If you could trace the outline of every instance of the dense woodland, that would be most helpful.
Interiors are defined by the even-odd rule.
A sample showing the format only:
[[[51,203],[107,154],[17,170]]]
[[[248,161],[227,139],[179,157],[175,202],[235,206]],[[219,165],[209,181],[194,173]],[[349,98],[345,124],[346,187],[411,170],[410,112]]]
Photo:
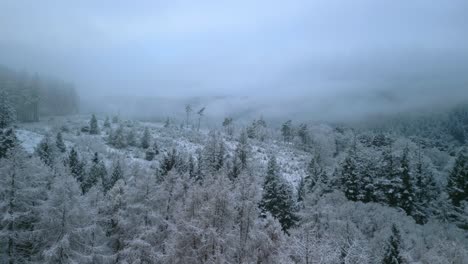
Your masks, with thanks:
[[[13,116],[20,122],[28,122],[39,121],[41,116],[54,115],[63,115],[76,114],[78,111],[78,98],[73,84],[68,83],[63,81],[24,72],[17,72],[0,65],[0,107],[4,108],[10,106],[10,110],[2,110],[2,113],[6,111],[10,111],[14,112]],[[4,124],[0,124],[0,128],[4,128]]]
[[[164,124],[139,122],[118,117],[76,116],[77,98],[71,85],[61,82],[49,81],[1,68],[0,144],[0,263],[389,263],[468,263],[468,153],[465,148],[468,137],[468,107],[460,106],[439,114],[414,118],[388,118],[388,124],[372,123],[362,126],[297,123],[291,119],[279,126],[270,124],[263,116],[244,127],[228,116],[216,130],[206,131],[203,126],[204,107],[195,112],[190,105],[185,106],[186,116],[178,122],[168,118]]]

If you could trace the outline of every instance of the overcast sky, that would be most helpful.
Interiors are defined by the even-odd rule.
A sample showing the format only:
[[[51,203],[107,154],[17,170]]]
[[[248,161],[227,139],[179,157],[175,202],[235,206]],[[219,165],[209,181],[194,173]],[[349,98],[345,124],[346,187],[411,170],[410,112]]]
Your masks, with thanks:
[[[74,81],[84,94],[100,94],[113,93],[117,95],[203,95],[306,96],[321,97],[380,90],[401,91],[415,88],[419,91],[430,90],[437,94],[445,94],[451,90],[467,97],[468,83],[468,1],[464,0],[352,0],[307,0],[301,1],[247,0],[225,1],[158,1],[154,0],[120,1],[0,0],[0,64],[11,67],[55,76]]]

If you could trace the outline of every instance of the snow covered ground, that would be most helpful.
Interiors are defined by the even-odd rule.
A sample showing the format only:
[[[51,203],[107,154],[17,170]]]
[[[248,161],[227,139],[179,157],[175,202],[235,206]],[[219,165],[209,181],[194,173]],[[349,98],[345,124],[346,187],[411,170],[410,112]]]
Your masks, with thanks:
[[[45,136],[34,132],[22,129],[18,129],[15,131],[18,139],[21,143],[22,147],[29,153],[33,153],[36,147],[44,137]]]

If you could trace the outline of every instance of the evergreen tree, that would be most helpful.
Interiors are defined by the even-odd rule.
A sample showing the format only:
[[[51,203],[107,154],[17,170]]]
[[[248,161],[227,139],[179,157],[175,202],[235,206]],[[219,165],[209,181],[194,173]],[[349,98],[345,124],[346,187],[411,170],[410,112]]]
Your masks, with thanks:
[[[403,155],[401,159],[400,168],[400,175],[402,186],[400,193],[400,207],[405,210],[408,215],[412,215],[414,204],[414,191],[409,164],[409,160],[408,156],[409,154],[409,150],[407,146],[403,151]]]
[[[234,131],[232,123],[233,123],[233,118],[231,117],[226,117],[223,122],[222,125],[224,128],[226,134],[230,136],[232,136],[234,132]]]
[[[85,203],[77,182],[68,173],[64,173],[56,178],[48,198],[43,207],[40,223],[38,225],[41,247],[43,247],[43,252],[39,263],[91,263],[90,248],[90,241],[97,232],[93,232],[96,228],[90,216],[92,208],[86,208]]]
[[[192,106],[189,104],[188,103],[185,107],[186,117],[186,128],[189,128],[190,122],[190,116],[193,111]]]
[[[164,128],[169,128],[170,126],[170,121],[169,117],[167,117],[164,124]]]
[[[2,129],[6,128],[16,121],[16,115],[15,110],[10,100],[9,101],[9,96],[5,90],[1,88],[0,89],[0,129]]]
[[[416,171],[415,194],[415,209],[412,215],[418,224],[422,224],[426,223],[428,218],[431,213],[432,202],[439,196],[439,192],[438,187],[435,181],[431,172],[427,169],[427,165],[424,166],[421,157],[420,151],[418,151],[418,161],[416,165]]]
[[[0,263],[31,263],[34,258],[38,253],[37,241],[33,238],[36,231],[34,228],[37,222],[41,203],[46,199],[45,188],[45,178],[50,172],[48,168],[41,164],[35,159],[29,159],[27,154],[18,144],[8,150],[7,158],[0,159],[0,256]]]
[[[219,144],[218,151],[217,150],[216,164],[215,168],[217,171],[221,170],[224,166],[225,156],[226,148],[225,150],[225,145],[222,139],[221,140]]]
[[[230,166],[228,169],[228,176],[230,180],[234,180],[238,178],[241,172],[242,165],[240,160],[237,155],[235,153],[230,164]]]
[[[121,149],[127,147],[127,143],[126,138],[124,134],[124,129],[122,125],[120,125],[116,130],[111,132],[109,136],[109,143],[113,146],[119,149]]]
[[[356,162],[356,156],[354,150],[351,150],[344,162],[342,166],[342,184],[344,191],[345,195],[348,199],[352,201],[356,201],[359,199],[359,195],[361,190],[360,181],[358,173],[359,174]]]
[[[141,139],[141,147],[144,149],[146,149],[150,147],[151,136],[148,128],[145,128],[143,135]]]
[[[468,200],[468,159],[464,152],[460,152],[456,160],[454,167],[450,173],[448,178],[447,187],[447,192],[454,206],[460,207],[461,202]]]
[[[83,193],[86,193],[94,186],[100,181],[102,182],[106,180],[107,178],[107,172],[106,168],[104,164],[100,159],[98,153],[96,152],[92,160],[90,169],[88,174],[85,180],[81,185]]]
[[[157,143],[155,142],[152,147],[147,149],[145,153],[145,159],[149,161],[152,161],[156,155],[159,155],[159,149]]]
[[[325,178],[325,173],[320,163],[321,162],[319,154],[315,154],[309,163],[308,163],[306,171],[306,176],[304,180],[305,187],[308,192],[312,192],[321,181],[322,183],[324,176]]]
[[[304,178],[302,176],[301,178],[297,188],[297,202],[299,203],[303,202],[306,194],[306,182]]]
[[[174,147],[170,153],[165,156],[161,164],[160,171],[161,171],[161,175],[164,176],[166,175],[175,167],[177,159],[177,152],[175,148]]]
[[[389,239],[386,250],[382,262],[382,264],[400,264],[404,263],[402,258],[400,254],[400,248],[401,240],[400,233],[396,226],[396,225],[393,224],[391,229],[392,233]]]
[[[241,168],[244,169],[247,167],[248,158],[249,154],[249,149],[247,132],[246,131],[242,131],[239,138],[239,143],[238,141],[237,147],[235,151],[236,154],[241,163]]]
[[[90,129],[89,133],[93,135],[98,135],[100,133],[97,120],[96,116],[93,114],[91,119],[90,122]]]
[[[189,156],[188,165],[188,170],[189,176],[190,178],[194,178],[195,176],[195,163],[194,159],[192,155]]]
[[[299,125],[298,132],[297,132],[299,137],[301,141],[302,148],[307,149],[308,145],[309,145],[310,141],[309,133],[307,124],[302,123],[302,124]]]
[[[195,180],[199,182],[201,182],[203,179],[205,175],[204,174],[204,169],[205,171],[203,160],[203,156],[202,151],[198,150],[196,151],[197,159],[197,164],[195,172]]]
[[[112,118],[112,123],[116,124],[119,123],[119,116],[118,115],[114,115]]]
[[[67,160],[68,166],[72,175],[81,184],[83,183],[85,175],[85,166],[84,162],[81,162],[79,158],[78,153],[73,147],[70,152]]]
[[[58,132],[56,136],[56,146],[58,150],[62,153],[65,153],[66,151],[66,146],[63,140],[61,132]]]
[[[154,151],[152,148],[148,148],[145,152],[145,160],[150,161],[152,161],[153,160],[155,156],[155,152]]]
[[[293,121],[289,120],[284,123],[283,124],[281,130],[282,135],[285,142],[289,142],[292,138],[292,122]]]
[[[122,180],[124,176],[123,169],[119,160],[118,160],[114,162],[112,172],[110,177],[107,182],[105,187],[105,191],[107,191],[114,187],[117,181]]]
[[[135,131],[132,127],[127,133],[126,138],[126,143],[130,146],[137,146],[137,143]]]
[[[294,211],[295,207],[291,188],[279,175],[279,169],[274,155],[269,160],[267,167],[267,171],[263,187],[263,194],[259,206],[263,213],[268,212],[279,221],[285,233],[290,228],[295,225],[298,219]]]
[[[380,184],[379,188],[384,192],[385,197],[385,201],[389,206],[395,207],[399,205],[399,199],[398,194],[399,196],[402,187],[401,178],[397,177],[398,172],[397,172],[394,160],[392,143],[382,152],[382,157],[381,174],[383,178]]]
[[[0,159],[8,157],[7,156],[7,154],[9,150],[19,145],[19,142],[17,138],[14,130],[10,128],[11,129],[4,130],[0,129]]]
[[[104,124],[105,129],[106,128],[111,128],[111,125],[110,120],[108,116],[106,116]]]
[[[53,144],[51,140],[49,135],[46,135],[41,141],[36,148],[36,153],[43,162],[50,167],[53,167],[55,159],[55,144]]]

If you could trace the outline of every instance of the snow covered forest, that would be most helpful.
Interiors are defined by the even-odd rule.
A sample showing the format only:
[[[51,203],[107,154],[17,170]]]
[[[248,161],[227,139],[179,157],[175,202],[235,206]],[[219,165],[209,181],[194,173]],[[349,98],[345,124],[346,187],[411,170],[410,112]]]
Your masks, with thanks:
[[[468,104],[459,105],[447,111],[416,118],[389,117],[386,122],[355,124],[299,123],[291,119],[278,124],[268,122],[268,117],[260,117],[243,126],[228,116],[212,130],[204,127],[204,114],[207,109],[190,105],[180,105],[186,115],[179,118],[167,118],[165,122],[147,122],[125,119],[118,115],[76,115],[74,106],[68,105],[63,109],[47,102],[72,91],[65,85],[56,90],[47,88],[51,83],[33,86],[36,77],[23,79],[23,75],[3,74],[1,80],[0,129],[0,262],[5,263],[452,263],[468,263],[468,153],[465,145],[468,140]],[[24,100],[17,97],[29,98],[37,93],[46,93],[42,100]],[[76,97],[66,97],[75,103]]]
[[[253,0],[219,1],[211,0],[68,1],[0,0],[0,264],[468,264],[468,0],[381,0],[293,0],[287,1]]]

